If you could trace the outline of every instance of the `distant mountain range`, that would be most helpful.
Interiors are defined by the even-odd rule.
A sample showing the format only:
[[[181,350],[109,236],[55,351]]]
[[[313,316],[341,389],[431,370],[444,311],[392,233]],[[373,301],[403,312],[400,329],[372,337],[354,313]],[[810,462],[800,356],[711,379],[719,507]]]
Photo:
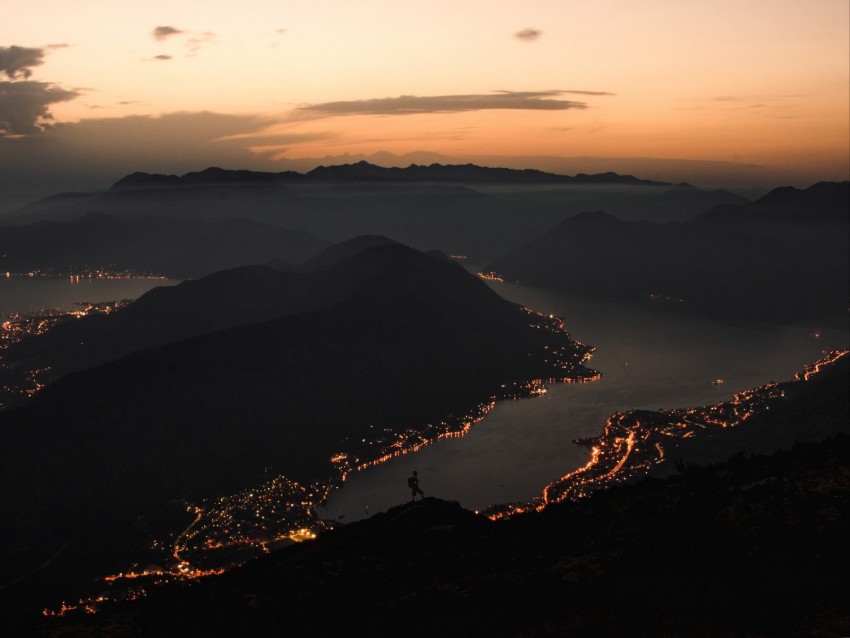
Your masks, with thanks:
[[[850,182],[819,182],[803,190],[792,187],[780,187],[752,202],[740,205],[719,205],[697,217],[694,221],[710,224],[731,224],[764,227],[778,226],[779,231],[788,224],[800,230],[811,224],[847,224],[850,213]]]
[[[483,167],[472,164],[456,165],[433,164],[426,166],[412,164],[406,168],[377,166],[366,161],[356,163],[330,166],[320,166],[304,174],[291,171],[275,173],[240,170],[228,170],[212,167],[199,172],[188,173],[182,176],[136,173],[119,180],[110,188],[110,192],[220,184],[262,185],[309,182],[424,182],[469,184],[484,183],[511,184],[619,184],[661,186],[670,186],[665,182],[640,179],[630,175],[622,175],[611,172],[593,175],[581,174],[574,176],[559,175],[532,169],[519,170],[515,169]]]
[[[846,322],[849,295],[847,274],[850,269],[850,227],[848,201],[850,182],[817,184],[804,191],[783,187],[752,203],[716,207],[688,222],[662,224],[621,220],[601,212],[580,214],[569,218],[538,239],[493,261],[485,268],[526,283],[596,295],[606,295],[658,304],[724,319],[769,321],[815,321]]]
[[[126,176],[103,192],[59,194],[33,203],[0,219],[0,223],[24,225],[39,221],[67,221],[95,212],[125,219],[154,217],[172,220],[219,222],[237,217],[290,229],[300,229],[323,240],[338,242],[363,234],[384,235],[421,250],[439,249],[446,253],[465,254],[476,260],[491,259],[541,235],[571,214],[585,210],[604,209],[630,218],[667,219],[688,219],[718,204],[739,203],[746,200],[726,191],[704,191],[688,185],[674,185],[613,173],[567,176],[537,171],[462,165],[412,165],[406,168],[385,168],[366,163],[319,167],[305,174],[292,172],[272,173],[212,168],[179,176],[136,173]]]
[[[90,213],[82,217],[66,221],[44,221],[22,226],[0,226],[0,271],[20,273],[35,270],[60,274],[72,274],[87,270],[128,271],[139,274],[163,274],[173,278],[196,278],[219,270],[276,259],[299,263],[318,254],[329,244],[302,231],[290,230],[245,219],[231,219],[219,222],[211,222],[150,217],[123,219],[100,213]]]
[[[375,441],[469,413],[514,382],[583,373],[580,363],[587,351],[563,333],[537,329],[540,319],[496,295],[480,280],[443,255],[427,255],[380,238],[366,238],[333,250],[317,271],[284,273],[262,265],[226,271],[174,287],[155,289],[116,314],[78,320],[42,337],[33,337],[15,366],[55,366],[60,375],[72,368],[80,370],[55,380],[26,406],[0,414],[0,543],[11,549],[0,569],[0,583],[33,568],[70,543],[55,566],[41,574],[59,583],[76,582],[125,565],[149,540],[151,526],[161,526],[169,501],[227,494],[267,479],[267,468],[305,485],[332,479],[339,471],[329,459],[340,451],[362,459],[379,452]]]

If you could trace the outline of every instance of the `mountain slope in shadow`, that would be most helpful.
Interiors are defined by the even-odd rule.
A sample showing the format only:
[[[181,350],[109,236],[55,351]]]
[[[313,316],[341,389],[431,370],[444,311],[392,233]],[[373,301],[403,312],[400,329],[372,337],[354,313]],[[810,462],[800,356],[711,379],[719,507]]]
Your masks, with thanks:
[[[128,560],[140,543],[149,541],[139,520],[160,520],[169,501],[227,494],[265,479],[267,468],[303,484],[334,479],[339,471],[330,458],[341,451],[355,458],[369,458],[377,436],[398,435],[454,415],[463,416],[502,392],[502,385],[544,377],[580,374],[586,349],[547,322],[504,300],[454,262],[397,245],[372,247],[322,272],[339,275],[329,281],[345,283],[344,291],[326,307],[232,327],[135,352],[110,363],[70,374],[47,387],[26,406],[0,414],[0,539],[11,549],[3,576],[36,565],[68,543],[73,545],[46,575],[57,584],[103,573]],[[261,268],[255,273],[241,269],[196,282],[196,287],[217,285],[230,278],[291,278],[296,275]],[[310,279],[310,274],[302,275],[315,288],[328,279]],[[560,362],[554,360],[553,349],[562,352]],[[177,297],[180,286],[167,293]]]
[[[29,272],[35,270],[66,274],[89,270],[129,271],[140,274],[152,273],[180,279],[199,277],[219,270],[279,258],[298,263],[313,257],[329,245],[304,232],[285,229],[244,219],[231,219],[220,222],[209,222],[148,217],[125,219],[103,214],[91,213],[71,221],[39,222],[24,226],[0,226],[0,270],[7,272]]]
[[[50,368],[50,373],[42,379],[48,383],[76,370],[81,370],[114,360],[136,350],[155,347],[192,337],[247,324],[257,323],[289,315],[326,309],[349,297],[377,268],[362,261],[347,265],[338,264],[345,258],[355,257],[367,248],[388,245],[400,246],[385,237],[362,237],[331,246],[301,267],[290,267],[284,270],[273,265],[250,265],[217,272],[200,279],[153,289],[119,312],[109,315],[95,315],[62,324],[45,334],[9,346],[4,353],[7,374],[13,376],[23,374],[28,370]]]
[[[413,636],[485,634],[503,636],[589,635],[596,636],[638,635],[668,638],[684,635],[746,637],[841,635],[850,619],[849,545],[850,439],[846,434],[763,456],[739,455],[713,466],[690,466],[681,474],[665,480],[651,479],[598,492],[582,501],[550,505],[544,511],[495,522],[464,510],[455,503],[428,498],[328,532],[315,541],[283,549],[192,587],[167,587],[141,601],[109,608],[99,616],[52,622],[44,627],[84,631],[111,626],[148,635],[224,631],[249,636],[267,635],[283,628],[306,636],[398,632]],[[815,393],[802,399],[799,428],[810,430],[825,410]],[[782,410],[764,416],[766,422],[787,417]]]
[[[748,205],[719,207],[686,223],[626,222],[600,212],[576,215],[528,245],[494,260],[487,269],[526,283],[570,291],[657,303],[721,319],[776,322],[793,321],[846,322],[849,291],[847,273],[850,266],[850,225],[846,206],[850,183],[837,184],[818,184],[805,191],[779,189]]]

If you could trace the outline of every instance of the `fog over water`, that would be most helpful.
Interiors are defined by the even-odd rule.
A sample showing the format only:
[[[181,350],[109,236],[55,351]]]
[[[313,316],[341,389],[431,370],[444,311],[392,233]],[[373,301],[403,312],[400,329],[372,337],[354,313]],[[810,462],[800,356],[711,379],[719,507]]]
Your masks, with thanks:
[[[402,456],[376,467],[350,475],[344,487],[332,495],[322,515],[330,519],[355,520],[406,501],[410,497],[405,478],[416,469],[425,494],[458,501],[467,509],[482,509],[491,504],[530,499],[539,495],[546,484],[587,463],[589,450],[572,443],[573,439],[598,435],[608,417],[615,411],[699,406],[727,400],[736,392],[772,381],[789,380],[808,362],[818,359],[824,350],[848,346],[848,330],[816,326],[750,327],[728,324],[618,302],[554,293],[517,284],[491,283],[492,288],[507,299],[545,313],[561,315],[574,338],[597,348],[589,366],[604,373],[600,380],[587,384],[554,384],[543,397],[496,403],[496,407],[463,438],[442,440],[415,453]],[[723,385],[712,385],[714,379],[724,379]]]

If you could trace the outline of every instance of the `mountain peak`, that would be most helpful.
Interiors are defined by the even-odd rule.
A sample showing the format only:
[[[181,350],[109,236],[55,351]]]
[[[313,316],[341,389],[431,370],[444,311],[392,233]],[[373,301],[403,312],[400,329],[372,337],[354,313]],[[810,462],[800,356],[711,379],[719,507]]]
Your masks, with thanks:
[[[115,182],[109,190],[109,192],[116,192],[162,188],[176,187],[181,185],[181,178],[175,175],[158,174],[154,174],[142,172],[134,172]]]
[[[401,245],[393,240],[381,235],[362,235],[330,246],[314,258],[304,263],[302,269],[306,271],[310,271],[329,267],[343,260],[357,255],[368,249],[380,246]]]

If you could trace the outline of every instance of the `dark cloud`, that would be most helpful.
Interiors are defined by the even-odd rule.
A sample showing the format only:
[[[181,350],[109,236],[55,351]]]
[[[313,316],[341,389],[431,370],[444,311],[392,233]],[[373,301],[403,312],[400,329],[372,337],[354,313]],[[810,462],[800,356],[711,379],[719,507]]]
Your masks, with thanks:
[[[296,110],[302,113],[325,117],[347,115],[403,115],[427,113],[456,112],[501,109],[539,110],[562,110],[587,108],[585,103],[554,98],[566,92],[559,91],[515,92],[501,91],[489,94],[450,95],[440,96],[406,96],[350,101],[329,102],[302,106]]]
[[[185,32],[181,30],[170,26],[157,26],[152,32],[152,37],[156,40],[160,41],[169,38],[170,36],[182,34]]]
[[[22,47],[14,45],[8,47],[0,47],[0,74],[5,74],[9,79],[14,79],[20,76],[26,79],[32,75],[30,68],[36,66],[43,65],[44,49],[40,48],[36,48]]]
[[[42,132],[44,128],[44,122],[52,119],[49,109],[50,105],[71,100],[81,95],[78,91],[66,90],[44,82],[26,81],[10,82],[0,81],[0,137],[11,135],[29,135]]]
[[[188,51],[185,57],[192,57],[201,49],[213,43],[217,34],[210,32],[196,32],[188,31],[169,26],[158,26],[152,32],[152,37],[158,41],[163,41],[174,36],[185,36],[184,46]],[[171,56],[158,55],[151,59],[156,60],[166,60],[171,59]]]
[[[530,42],[538,39],[542,35],[542,31],[532,28],[526,28],[519,31],[514,34],[516,38],[522,41],[526,42]]]

